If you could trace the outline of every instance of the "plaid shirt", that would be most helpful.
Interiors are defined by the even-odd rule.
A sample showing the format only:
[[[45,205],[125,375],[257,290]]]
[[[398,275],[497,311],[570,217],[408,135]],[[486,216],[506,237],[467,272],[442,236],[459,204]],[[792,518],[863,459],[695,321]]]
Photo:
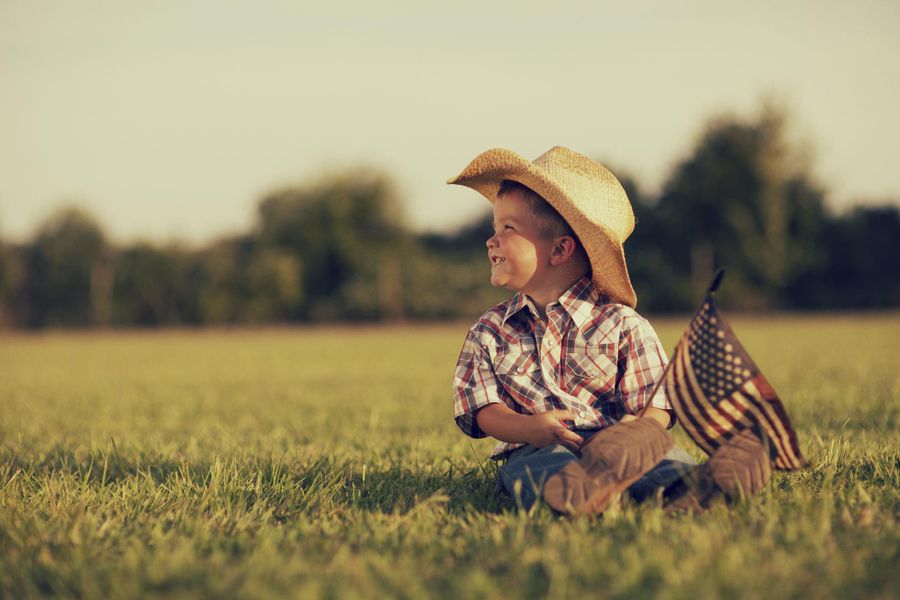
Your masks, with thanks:
[[[667,358],[656,333],[647,321],[627,306],[611,302],[597,293],[589,277],[583,277],[548,308],[546,321],[540,320],[530,299],[520,294],[488,310],[469,331],[459,357],[453,381],[454,395],[454,415],[458,426],[469,436],[480,438],[488,435],[477,426],[475,412],[491,403],[503,403],[518,413],[533,414],[555,409],[570,409],[578,416],[571,428],[576,431],[598,430],[615,423],[626,414],[637,414],[649,404],[671,412],[671,407],[662,388],[651,401],[650,395],[665,369]],[[523,444],[500,443],[490,456],[497,460]]]

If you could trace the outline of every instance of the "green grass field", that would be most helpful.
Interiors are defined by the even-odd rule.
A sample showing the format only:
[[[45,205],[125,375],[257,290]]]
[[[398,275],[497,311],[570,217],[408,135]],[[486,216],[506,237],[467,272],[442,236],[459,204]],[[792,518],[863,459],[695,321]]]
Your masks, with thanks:
[[[897,598],[900,593],[900,426],[900,315],[734,318],[734,329],[785,402],[812,468],[800,473],[778,473],[761,496],[697,516],[669,517],[657,505],[619,506],[599,519],[565,520],[543,508],[525,515],[494,493],[495,466],[485,458],[493,443],[465,438],[452,423],[449,381],[466,326],[337,328],[195,332],[64,333],[0,336],[0,598],[269,597],[401,598],[442,597],[576,598],[581,596],[691,598]],[[687,319],[654,322],[670,352]],[[680,431],[677,440],[701,457]]]

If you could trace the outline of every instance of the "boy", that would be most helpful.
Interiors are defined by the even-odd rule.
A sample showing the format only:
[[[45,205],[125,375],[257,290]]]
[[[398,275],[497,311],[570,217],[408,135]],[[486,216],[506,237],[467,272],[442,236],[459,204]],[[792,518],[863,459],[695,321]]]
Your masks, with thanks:
[[[491,458],[507,460],[500,470],[502,485],[526,510],[540,497],[559,513],[600,514],[625,490],[638,501],[663,492],[668,507],[701,510],[719,495],[731,499],[741,491],[754,494],[769,479],[769,461],[760,432],[749,431],[726,443],[700,468],[685,451],[674,447],[666,429],[674,426],[674,416],[664,392],[654,393],[666,366],[666,355],[652,327],[635,311],[636,297],[627,272],[622,244],[634,227],[633,211],[620,182],[603,166],[566,148],[555,147],[531,162],[510,151],[496,148],[477,156],[460,175],[447,182],[472,187],[494,203],[494,235],[486,241],[492,284],[515,291],[513,298],[488,310],[470,330],[461,351],[454,378],[454,411],[457,424],[470,437],[492,436],[500,441]]]

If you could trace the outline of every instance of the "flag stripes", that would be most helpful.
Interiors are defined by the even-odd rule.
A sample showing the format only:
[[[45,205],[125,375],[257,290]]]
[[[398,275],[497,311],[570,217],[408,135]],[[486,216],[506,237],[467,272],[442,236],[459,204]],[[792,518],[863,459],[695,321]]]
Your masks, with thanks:
[[[781,404],[774,404],[759,391],[756,379],[760,379],[762,374],[747,383],[738,395],[746,411],[751,413],[763,426],[764,430],[775,433],[769,435],[770,441],[775,447],[776,453],[774,461],[776,468],[787,470],[802,468],[806,463],[799,450],[798,444],[795,433],[784,415],[783,409],[779,411]]]

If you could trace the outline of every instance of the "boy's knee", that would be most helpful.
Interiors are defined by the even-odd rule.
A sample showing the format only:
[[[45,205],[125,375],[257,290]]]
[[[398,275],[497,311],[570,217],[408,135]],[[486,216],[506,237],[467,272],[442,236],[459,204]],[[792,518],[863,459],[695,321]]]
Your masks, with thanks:
[[[519,504],[527,510],[540,497],[541,491],[547,479],[570,462],[579,459],[572,451],[562,445],[557,444],[537,449],[530,446],[523,447],[514,453],[506,464],[499,469],[502,486],[505,490]]]

